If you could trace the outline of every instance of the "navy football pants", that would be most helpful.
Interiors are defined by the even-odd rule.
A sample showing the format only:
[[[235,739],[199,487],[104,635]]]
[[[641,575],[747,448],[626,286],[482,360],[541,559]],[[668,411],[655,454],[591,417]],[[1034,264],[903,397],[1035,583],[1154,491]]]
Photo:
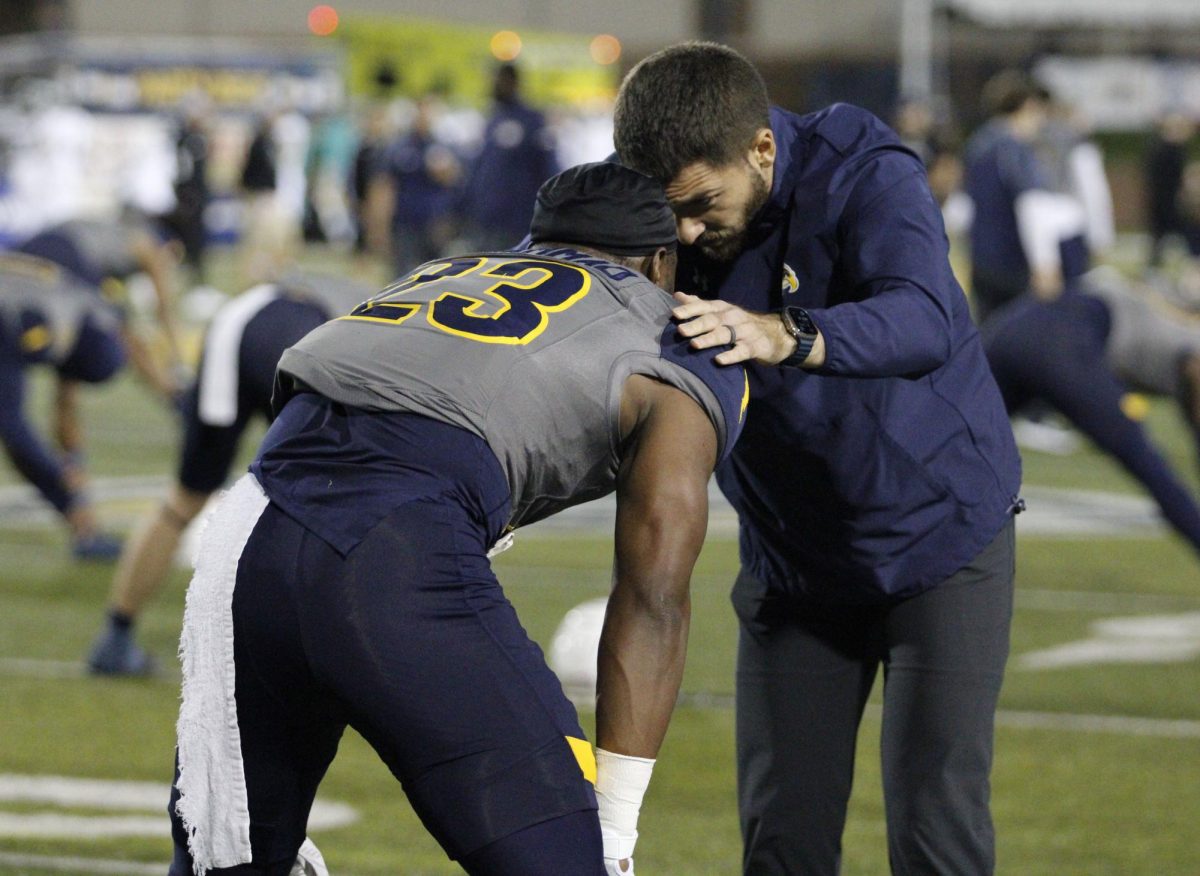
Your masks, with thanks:
[[[216,872],[286,874],[305,835],[307,814],[346,724],[360,732],[398,779],[422,822],[448,853],[471,873],[534,876],[603,873],[601,841],[594,794],[566,737],[583,738],[574,710],[536,645],[526,635],[484,557],[483,530],[455,501],[410,501],[382,520],[345,559],[271,503],[260,518],[241,556],[233,598],[237,709],[249,803],[253,865]],[[183,827],[174,811],[174,793],[171,808],[176,854],[171,876],[191,873]],[[403,849],[396,849],[395,870],[404,873]]]
[[[316,303],[281,297],[268,303],[245,324],[237,350],[237,362],[227,364],[237,367],[237,413],[234,423],[221,426],[206,423],[201,419],[199,407],[200,376],[187,393],[183,403],[184,438],[178,469],[178,481],[192,492],[213,493],[223,485],[235,460],[240,439],[255,415],[271,420],[270,404],[276,367],[283,352],[329,318]],[[206,347],[197,373],[203,376],[206,357],[212,354]]]

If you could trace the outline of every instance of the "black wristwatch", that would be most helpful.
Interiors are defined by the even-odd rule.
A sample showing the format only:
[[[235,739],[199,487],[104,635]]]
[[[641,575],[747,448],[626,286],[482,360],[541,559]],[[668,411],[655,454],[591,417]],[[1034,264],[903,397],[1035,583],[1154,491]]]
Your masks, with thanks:
[[[801,367],[809,355],[818,336],[818,330],[805,309],[795,306],[786,306],[780,311],[780,316],[785,329],[797,342],[796,350],[779,364],[786,367]]]

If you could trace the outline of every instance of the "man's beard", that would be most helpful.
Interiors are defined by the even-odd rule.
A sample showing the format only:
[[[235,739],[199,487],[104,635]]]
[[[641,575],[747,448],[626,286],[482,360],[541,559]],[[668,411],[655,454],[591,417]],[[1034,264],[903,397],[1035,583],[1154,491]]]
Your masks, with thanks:
[[[766,181],[750,168],[751,194],[744,208],[742,217],[737,226],[717,231],[706,231],[697,238],[695,244],[707,258],[720,262],[730,262],[743,250],[751,222],[754,216],[766,202],[770,193]]]

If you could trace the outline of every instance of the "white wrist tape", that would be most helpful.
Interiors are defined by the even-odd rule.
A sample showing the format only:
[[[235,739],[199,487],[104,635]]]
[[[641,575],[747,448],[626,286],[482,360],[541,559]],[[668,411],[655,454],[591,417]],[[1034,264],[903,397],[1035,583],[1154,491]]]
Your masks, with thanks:
[[[643,798],[649,783],[655,760],[622,755],[596,748],[597,778],[595,788],[598,804],[605,858],[618,860],[632,857],[638,835],[637,824]]]

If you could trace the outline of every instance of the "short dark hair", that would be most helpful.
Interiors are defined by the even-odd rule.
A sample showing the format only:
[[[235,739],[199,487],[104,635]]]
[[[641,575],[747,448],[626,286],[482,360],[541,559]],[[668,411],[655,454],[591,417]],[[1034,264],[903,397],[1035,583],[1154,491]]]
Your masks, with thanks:
[[[759,130],[769,127],[769,102],[765,85],[756,68],[734,49],[715,43],[694,41],[671,46],[645,58],[630,71],[620,88],[614,113],[614,142],[621,162],[668,185],[684,167],[699,161],[722,168],[749,148]]]
[[[1043,101],[1045,92],[1040,83],[1026,72],[1015,69],[1005,69],[991,77],[984,85],[981,95],[982,103],[986,112],[990,115],[1010,115],[1018,111],[1028,102],[1032,100]]]

